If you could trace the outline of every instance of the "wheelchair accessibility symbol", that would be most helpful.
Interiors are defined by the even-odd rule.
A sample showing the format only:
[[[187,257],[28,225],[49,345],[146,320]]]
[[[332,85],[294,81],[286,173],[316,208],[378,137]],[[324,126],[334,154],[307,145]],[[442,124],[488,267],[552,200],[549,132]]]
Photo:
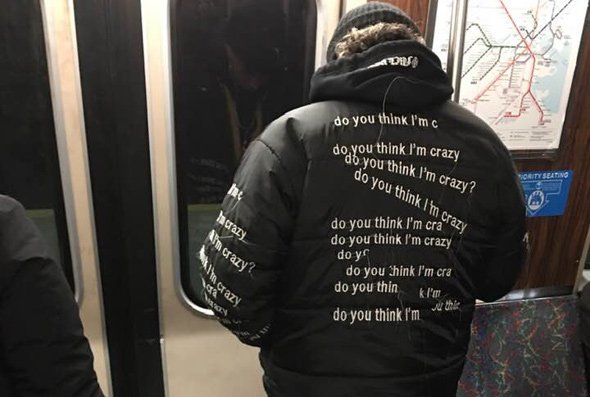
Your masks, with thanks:
[[[553,216],[562,215],[565,210],[573,173],[572,171],[549,171],[545,172],[534,172],[520,173],[520,179],[525,195],[527,210],[527,215],[531,217],[540,216]]]
[[[544,206],[545,202],[545,195],[542,190],[536,190],[531,193],[531,194],[528,199],[527,205],[529,210],[533,212],[537,211]]]

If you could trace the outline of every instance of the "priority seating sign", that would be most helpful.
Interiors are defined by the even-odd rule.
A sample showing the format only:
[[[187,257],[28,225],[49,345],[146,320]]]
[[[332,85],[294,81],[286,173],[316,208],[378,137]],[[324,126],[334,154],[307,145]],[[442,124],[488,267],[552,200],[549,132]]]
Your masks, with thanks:
[[[561,171],[545,171],[525,172],[519,173],[520,180],[524,191],[528,217],[552,216],[559,216],[564,214],[566,206],[573,174],[573,170],[565,170]]]

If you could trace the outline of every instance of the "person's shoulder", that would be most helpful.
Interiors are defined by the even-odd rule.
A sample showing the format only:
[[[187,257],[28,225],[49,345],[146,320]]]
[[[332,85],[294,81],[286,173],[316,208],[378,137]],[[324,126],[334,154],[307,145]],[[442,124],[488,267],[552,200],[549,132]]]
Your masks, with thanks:
[[[13,198],[12,197],[0,194],[0,214],[8,214],[13,212],[16,210],[22,209],[23,207],[18,201]]]
[[[500,138],[491,126],[481,118],[467,108],[449,100],[441,108],[444,113],[448,115],[450,119],[459,125],[470,128],[471,131],[489,140],[491,144],[504,146]]]
[[[342,108],[344,103],[337,101],[324,101],[322,102],[314,102],[294,109],[287,112],[277,119],[276,118],[275,123],[283,123],[294,120],[308,124],[324,124],[334,119]]]
[[[511,156],[509,151],[499,136],[490,125],[470,110],[454,102],[449,100],[440,107],[440,111],[445,117],[448,123],[465,132],[464,138],[467,140],[477,141],[487,148],[492,150],[498,158],[511,161]]]
[[[272,122],[268,126],[258,139],[281,154],[287,152],[293,154],[297,152],[300,159],[309,159],[313,148],[320,144],[324,138],[322,133],[334,120],[338,116],[342,106],[335,101],[313,103],[297,108],[286,113]]]
[[[11,197],[4,195],[0,195],[0,227],[1,229],[1,224],[15,218],[24,213],[24,208],[21,203]]]
[[[302,106],[287,112],[270,124],[267,130],[284,130],[287,128],[296,129],[298,133],[303,134],[309,133],[315,131],[319,128],[332,123],[339,115],[345,105],[341,102],[337,101],[325,101],[323,102],[317,102]]]
[[[294,117],[308,117],[311,115],[319,116],[317,117],[321,120],[329,120],[331,114],[338,115],[343,111],[341,110],[350,104],[346,102],[335,100],[329,100],[327,101],[322,101],[310,103],[302,106],[298,108],[292,110],[286,113],[285,116]]]
[[[0,195],[0,262],[15,261],[23,261],[35,257],[40,257],[44,258],[48,255],[46,249],[45,244],[37,228],[27,215],[23,206],[16,200],[8,196]]]

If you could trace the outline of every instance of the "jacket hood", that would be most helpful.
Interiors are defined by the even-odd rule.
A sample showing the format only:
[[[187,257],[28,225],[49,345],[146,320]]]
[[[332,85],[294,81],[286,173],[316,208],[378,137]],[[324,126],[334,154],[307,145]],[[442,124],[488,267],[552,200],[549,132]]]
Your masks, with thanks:
[[[449,100],[453,90],[447,75],[442,68],[439,58],[427,47],[413,40],[401,40],[379,44],[364,52],[330,62],[316,71],[311,81],[310,100],[314,102],[329,100],[347,100],[372,102],[412,109],[431,106]]]

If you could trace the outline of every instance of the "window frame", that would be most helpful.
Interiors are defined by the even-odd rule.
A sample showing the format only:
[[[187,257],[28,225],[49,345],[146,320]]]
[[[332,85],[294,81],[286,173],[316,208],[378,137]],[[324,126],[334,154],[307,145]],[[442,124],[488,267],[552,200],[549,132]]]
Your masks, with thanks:
[[[167,38],[164,51],[169,56],[165,63],[165,71],[170,86],[166,101],[170,111],[170,122],[166,145],[170,180],[169,184],[170,194],[170,199],[171,236],[173,243],[173,258],[172,262],[174,278],[173,282],[176,295],[183,305],[191,312],[201,317],[210,318],[214,317],[213,311],[194,302],[186,291],[183,284],[183,274],[181,256],[180,226],[179,207],[179,196],[177,176],[176,136],[174,120],[174,91],[172,58],[175,50],[172,44],[173,31],[172,33],[174,13],[172,8],[176,0],[167,0],[168,15],[166,20]],[[316,14],[315,53],[314,70],[326,63],[326,50],[332,35],[341,15],[343,7],[343,0],[336,1],[324,0],[315,0]],[[156,217],[156,224],[159,222]],[[188,253],[192,255],[197,253]]]

